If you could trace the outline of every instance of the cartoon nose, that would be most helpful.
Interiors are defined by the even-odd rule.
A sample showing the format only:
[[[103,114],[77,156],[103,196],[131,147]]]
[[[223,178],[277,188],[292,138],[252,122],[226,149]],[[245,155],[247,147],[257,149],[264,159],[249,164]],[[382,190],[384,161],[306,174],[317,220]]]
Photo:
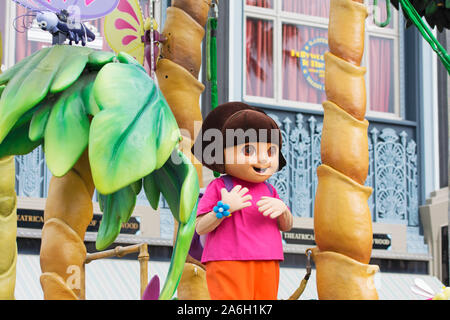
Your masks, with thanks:
[[[268,157],[267,153],[263,150],[261,151],[260,151],[258,155],[258,159],[259,163],[264,164],[268,162]]]

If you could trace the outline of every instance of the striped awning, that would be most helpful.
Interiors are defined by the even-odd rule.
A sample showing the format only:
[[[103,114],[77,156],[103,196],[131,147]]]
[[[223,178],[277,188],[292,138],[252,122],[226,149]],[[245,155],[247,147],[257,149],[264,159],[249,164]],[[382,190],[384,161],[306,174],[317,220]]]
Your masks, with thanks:
[[[135,260],[105,259],[93,261],[86,266],[86,300],[139,300],[140,287],[139,261]],[[426,299],[413,293],[410,288],[414,283],[414,278],[419,278],[425,281],[436,292],[440,291],[443,285],[436,277],[425,275],[386,273],[381,272],[376,275],[375,283],[381,300],[423,300]],[[43,295],[39,281],[40,272],[39,255],[25,255],[19,254],[17,265],[17,274],[15,295],[17,300],[43,300]],[[288,299],[297,288],[306,273],[306,269],[298,268],[281,268],[280,273],[279,299]],[[169,268],[169,262],[149,261],[149,278],[158,275],[163,284]],[[317,294],[315,274],[315,270],[313,270],[307,286],[300,299],[304,300],[317,299]]]
[[[103,259],[94,261],[86,265],[86,300],[140,300],[140,268],[138,260]],[[39,255],[23,255],[19,254],[17,263],[15,296],[17,300],[43,300],[43,294],[39,279],[41,272]],[[163,284],[169,268],[169,262],[163,262],[153,261],[149,263],[149,279],[157,274]]]

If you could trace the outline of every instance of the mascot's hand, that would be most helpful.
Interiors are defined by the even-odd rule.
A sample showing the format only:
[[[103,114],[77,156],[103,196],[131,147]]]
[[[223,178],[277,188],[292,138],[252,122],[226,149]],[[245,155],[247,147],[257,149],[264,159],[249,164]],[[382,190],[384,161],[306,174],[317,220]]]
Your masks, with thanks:
[[[262,199],[256,203],[259,208],[259,212],[262,212],[264,216],[269,216],[273,219],[277,218],[289,210],[282,200],[276,198],[268,197],[264,197],[266,196],[260,198]]]
[[[247,188],[243,188],[239,185],[236,185],[229,193],[225,188],[221,188],[222,202],[229,205],[229,212],[232,213],[247,207],[251,206],[251,202],[252,196],[245,194],[249,191]]]

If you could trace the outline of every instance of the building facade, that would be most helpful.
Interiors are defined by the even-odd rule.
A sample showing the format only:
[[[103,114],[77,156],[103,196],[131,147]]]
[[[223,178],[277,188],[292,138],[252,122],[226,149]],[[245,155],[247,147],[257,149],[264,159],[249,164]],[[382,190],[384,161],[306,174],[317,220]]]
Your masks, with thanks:
[[[380,265],[382,271],[415,273],[424,272],[434,275],[448,284],[448,248],[445,244],[445,229],[448,219],[445,208],[429,217],[425,212],[438,194],[442,206],[448,205],[448,84],[448,75],[435,54],[413,26],[405,30],[404,16],[393,8],[393,21],[385,28],[376,27],[370,14],[366,23],[366,49],[362,64],[366,67],[367,107],[370,165],[366,185],[374,188],[369,203],[372,213],[374,244],[371,263]],[[289,165],[270,179],[293,210],[298,237],[311,238],[301,233],[310,234],[313,227],[314,196],[317,183],[316,169],[320,163],[320,141],[323,118],[321,103],[325,100],[323,52],[327,51],[326,43],[330,0],[306,1],[246,0],[222,4],[220,42],[223,46],[219,52],[227,52],[220,59],[222,67],[220,101],[243,101],[262,108],[276,120],[282,129],[284,141],[288,141],[283,151]],[[432,233],[426,218],[437,222],[440,231]],[[444,45],[449,32],[437,35]],[[377,12],[382,20],[386,9],[382,7]],[[373,1],[364,1],[372,11]],[[441,243],[438,251],[433,241]],[[312,242],[304,241],[306,247]]]
[[[433,52],[414,27],[404,29],[404,17],[393,8],[393,21],[385,28],[376,27],[369,15],[366,26],[366,49],[362,64],[367,68],[366,80],[369,129],[369,174],[365,184],[374,189],[369,203],[372,214],[374,242],[371,264],[379,265],[382,273],[401,273],[413,275],[433,275],[448,285],[448,238],[445,252],[445,235],[448,229],[448,215],[443,217],[444,208],[436,209],[433,203],[448,208],[448,76]],[[283,200],[289,205],[295,218],[293,231],[283,234],[285,255],[284,268],[305,268],[305,250],[314,245],[313,223],[314,203],[317,180],[316,169],[321,164],[320,147],[323,118],[322,102],[326,99],[324,88],[324,54],[327,50],[328,13],[330,0],[244,0],[240,1],[219,1],[218,62],[219,102],[242,101],[264,109],[281,127],[284,144],[282,150],[288,165],[270,179]],[[40,235],[39,221],[45,206],[45,200],[51,175],[45,164],[45,155],[40,147],[28,155],[16,157],[16,189],[18,197],[18,223],[19,251],[37,253]],[[165,261],[170,259],[173,231],[173,217],[162,199],[159,211],[152,210],[142,192],[129,224],[124,227],[116,242],[120,244],[148,242],[155,253],[154,258]],[[21,29],[15,19],[27,11],[10,1],[0,2],[0,30],[3,35],[4,56],[1,69],[8,68],[33,52],[51,43],[51,36],[32,25]],[[88,251],[93,249],[101,213],[98,205],[94,205],[95,217],[86,236]],[[89,44],[97,49],[110,50],[103,38],[102,19],[88,23],[97,35],[96,42]],[[202,112],[205,117],[210,110],[210,87],[203,67],[201,81],[207,86],[202,98]],[[171,0],[162,0],[155,3],[155,15],[160,27],[164,25],[165,11]],[[149,1],[141,0],[142,8],[148,13]],[[438,36],[441,41],[448,41],[448,34]],[[370,8],[374,0],[366,0]],[[381,7],[381,19],[385,10]]]

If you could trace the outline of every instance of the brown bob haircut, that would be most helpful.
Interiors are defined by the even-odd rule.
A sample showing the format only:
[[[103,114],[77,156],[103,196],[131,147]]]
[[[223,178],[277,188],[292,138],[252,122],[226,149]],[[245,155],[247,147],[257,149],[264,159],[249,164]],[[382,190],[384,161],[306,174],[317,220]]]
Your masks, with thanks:
[[[281,152],[282,144],[282,138],[281,131],[276,122],[261,109],[253,107],[241,102],[229,102],[219,106],[209,113],[202,125],[201,129],[191,150],[194,155],[203,165],[212,170],[221,173],[225,173],[225,162],[222,155],[221,163],[216,163],[214,153],[211,158],[205,159],[204,151],[207,146],[213,143],[220,143],[224,148],[228,147],[235,146],[241,143],[256,142],[266,142],[278,144],[279,150],[279,166],[278,170],[280,170],[286,165],[286,161]],[[222,141],[205,141],[205,132],[210,129],[215,129],[221,132]],[[245,134],[244,140],[240,140],[235,134],[231,138],[227,133],[228,130],[240,130],[243,134],[251,129],[255,130],[256,134],[252,136]],[[262,135],[260,129],[267,134]],[[272,137],[273,132],[275,132],[276,137]],[[277,141],[272,141],[273,138]]]

